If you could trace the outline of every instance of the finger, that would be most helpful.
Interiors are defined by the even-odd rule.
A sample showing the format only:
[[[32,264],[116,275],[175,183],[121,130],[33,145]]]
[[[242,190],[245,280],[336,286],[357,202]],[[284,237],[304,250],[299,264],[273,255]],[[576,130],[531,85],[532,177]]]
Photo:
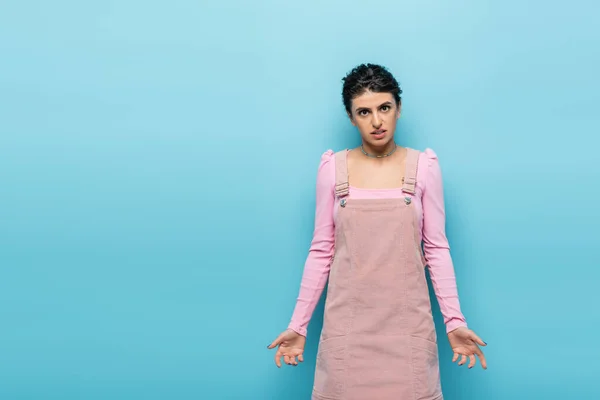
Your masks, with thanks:
[[[464,365],[466,363],[467,357],[463,354],[461,357],[461,359],[458,364],[460,366]]]
[[[268,346],[267,347],[268,349],[272,349],[276,347],[278,345],[283,341],[283,334],[281,334]]]
[[[300,354],[298,357],[299,362],[304,362],[303,354]]]
[[[482,351],[478,349],[478,350],[476,353],[479,358],[483,369],[487,369],[487,363],[484,355]]]
[[[454,353],[452,360],[453,363],[457,361],[459,357],[459,354],[458,353]]]
[[[284,362],[289,365],[291,364],[291,361],[289,356],[288,355],[284,355]]]
[[[296,364],[296,360],[294,355],[288,355],[289,363],[289,365],[295,366]]]
[[[473,368],[474,364],[475,366],[476,360],[475,355],[471,354],[469,357],[470,362],[469,363],[468,367],[469,369]]]
[[[278,368],[281,368],[281,357],[282,355],[278,350],[275,355],[275,362]]]
[[[471,332],[471,339],[477,343],[482,346],[487,346],[487,343],[482,340],[478,335],[473,332]]]

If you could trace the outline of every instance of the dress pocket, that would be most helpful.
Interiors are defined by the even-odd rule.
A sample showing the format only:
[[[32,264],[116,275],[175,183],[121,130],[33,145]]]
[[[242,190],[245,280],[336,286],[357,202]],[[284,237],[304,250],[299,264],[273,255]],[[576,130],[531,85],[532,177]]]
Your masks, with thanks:
[[[320,342],[317,354],[316,361],[314,385],[314,391],[320,398],[329,399],[341,399],[346,390],[346,362],[348,350],[347,347],[347,338],[342,336],[329,338]]]
[[[413,336],[410,337],[411,348],[411,357],[413,373],[413,381],[416,400],[441,400],[442,398],[439,365],[439,360],[437,344],[429,340]]]

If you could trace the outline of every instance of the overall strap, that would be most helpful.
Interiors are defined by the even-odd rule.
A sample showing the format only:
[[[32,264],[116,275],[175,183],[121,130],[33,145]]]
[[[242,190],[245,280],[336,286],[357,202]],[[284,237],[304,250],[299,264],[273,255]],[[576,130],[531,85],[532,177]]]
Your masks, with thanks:
[[[403,182],[403,191],[411,194],[415,194],[418,162],[420,152],[411,148],[407,148],[407,153],[405,163],[405,172]]]
[[[343,150],[335,153],[335,192],[336,196],[341,197],[346,197],[349,193],[349,184],[347,168],[347,150]]]

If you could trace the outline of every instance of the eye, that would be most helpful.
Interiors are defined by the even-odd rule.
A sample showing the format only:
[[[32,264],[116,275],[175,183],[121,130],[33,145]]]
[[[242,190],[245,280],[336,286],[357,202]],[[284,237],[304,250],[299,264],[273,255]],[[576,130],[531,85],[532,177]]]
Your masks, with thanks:
[[[361,110],[357,113],[361,116],[365,116],[370,112],[367,110]]]
[[[392,108],[388,105],[385,105],[381,107],[381,110],[384,112],[386,112],[390,110]]]

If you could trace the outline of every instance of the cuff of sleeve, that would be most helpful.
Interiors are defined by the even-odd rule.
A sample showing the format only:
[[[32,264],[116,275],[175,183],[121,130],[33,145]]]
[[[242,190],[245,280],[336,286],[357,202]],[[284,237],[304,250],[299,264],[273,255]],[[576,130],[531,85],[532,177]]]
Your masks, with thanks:
[[[294,324],[295,323],[290,323],[289,327],[287,328],[305,337],[307,336],[307,329],[298,325]]]
[[[460,327],[467,327],[467,323],[463,320],[459,319],[451,319],[446,325],[446,332],[449,333],[454,330]]]

